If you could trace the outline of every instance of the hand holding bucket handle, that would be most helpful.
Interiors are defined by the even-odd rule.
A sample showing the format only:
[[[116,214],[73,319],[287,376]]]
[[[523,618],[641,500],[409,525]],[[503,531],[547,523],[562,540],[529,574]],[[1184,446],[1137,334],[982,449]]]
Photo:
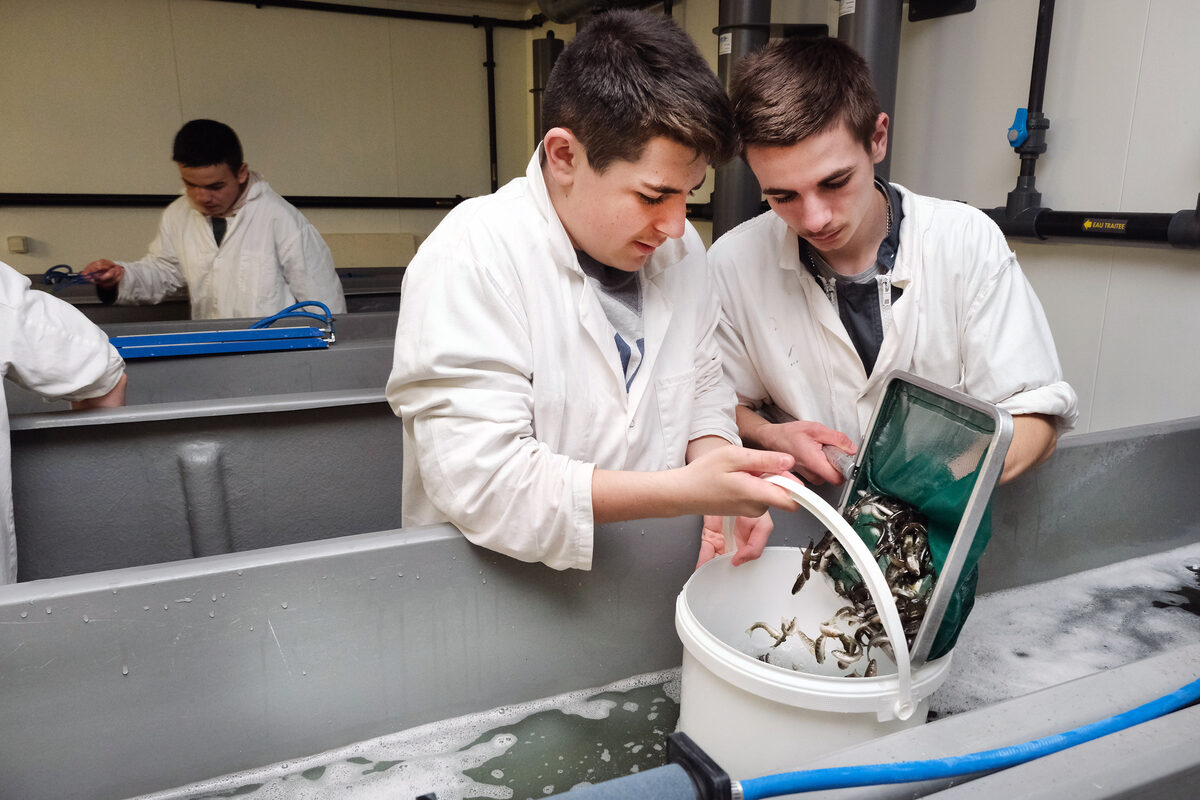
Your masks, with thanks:
[[[890,587],[867,546],[844,518],[831,506],[809,489],[794,479],[779,474],[764,478],[789,492],[796,501],[824,523],[855,562],[874,601],[896,657],[898,682],[898,696],[893,708],[894,717],[901,720],[910,719],[917,705],[912,701],[912,685],[910,655],[906,638]]]

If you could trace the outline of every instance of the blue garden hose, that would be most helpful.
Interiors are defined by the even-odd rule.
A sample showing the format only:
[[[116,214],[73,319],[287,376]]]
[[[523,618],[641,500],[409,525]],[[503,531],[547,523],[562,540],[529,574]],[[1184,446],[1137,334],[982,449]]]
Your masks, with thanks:
[[[333,341],[333,314],[327,305],[319,301],[300,301],[274,314],[259,320],[250,326],[250,329],[258,329],[268,327],[279,320],[307,317],[324,323],[328,328],[330,336],[328,341]],[[308,307],[317,307],[325,313],[320,315],[310,311],[304,310]]]
[[[747,800],[754,800],[802,792],[948,778],[979,772],[1008,768],[1114,733],[1174,711],[1200,700],[1200,678],[1173,692],[1128,711],[1074,729],[1021,744],[947,758],[807,770],[771,775],[740,782],[741,796]]]

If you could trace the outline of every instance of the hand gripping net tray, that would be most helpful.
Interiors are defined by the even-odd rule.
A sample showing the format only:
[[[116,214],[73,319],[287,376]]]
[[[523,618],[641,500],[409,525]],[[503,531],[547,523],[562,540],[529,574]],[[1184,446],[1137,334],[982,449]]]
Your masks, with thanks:
[[[998,481],[1013,432],[1013,420],[1008,411],[906,372],[893,370],[887,377],[884,391],[875,408],[839,506],[841,514],[865,492],[890,496],[918,509],[926,517],[935,580],[920,627],[911,645],[911,660],[915,666],[949,653],[972,607],[978,576],[978,562],[991,535],[990,499]],[[870,540],[856,527],[856,533],[870,545]]]

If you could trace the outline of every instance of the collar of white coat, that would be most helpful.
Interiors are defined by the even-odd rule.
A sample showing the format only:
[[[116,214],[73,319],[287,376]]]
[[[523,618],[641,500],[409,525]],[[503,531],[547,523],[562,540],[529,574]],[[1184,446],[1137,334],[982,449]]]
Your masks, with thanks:
[[[249,202],[260,197],[268,186],[266,182],[259,173],[251,170],[248,174],[247,188],[225,217],[230,219],[236,216],[241,209]]]
[[[538,210],[547,222],[552,252],[560,265],[583,276],[573,245],[552,204],[541,165],[542,144],[538,144],[528,165],[526,174],[529,194]],[[687,251],[682,239],[669,239],[654,252],[640,271],[651,281],[670,266],[683,260]]]

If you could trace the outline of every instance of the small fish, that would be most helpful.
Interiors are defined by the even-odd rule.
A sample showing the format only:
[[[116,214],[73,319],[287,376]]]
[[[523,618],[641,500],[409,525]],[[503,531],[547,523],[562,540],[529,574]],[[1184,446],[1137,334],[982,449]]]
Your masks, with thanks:
[[[825,621],[824,623],[820,623],[819,628],[823,636],[840,639],[843,634],[841,630]]]

